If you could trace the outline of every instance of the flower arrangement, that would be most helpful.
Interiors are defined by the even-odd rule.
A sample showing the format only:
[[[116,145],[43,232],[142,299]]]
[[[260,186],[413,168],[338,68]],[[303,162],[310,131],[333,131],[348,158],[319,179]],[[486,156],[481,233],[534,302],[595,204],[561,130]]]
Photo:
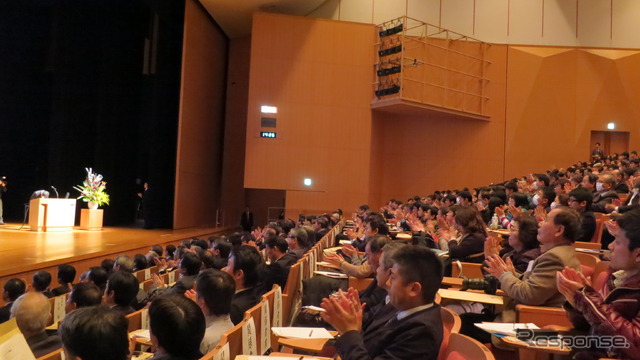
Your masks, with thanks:
[[[82,185],[74,186],[74,189],[78,190],[82,194],[76,199],[80,199],[86,202],[92,202],[100,206],[105,205],[109,205],[109,196],[106,192],[106,182],[102,180],[103,176],[92,171],[92,168],[84,168],[87,172],[87,178],[83,181]]]

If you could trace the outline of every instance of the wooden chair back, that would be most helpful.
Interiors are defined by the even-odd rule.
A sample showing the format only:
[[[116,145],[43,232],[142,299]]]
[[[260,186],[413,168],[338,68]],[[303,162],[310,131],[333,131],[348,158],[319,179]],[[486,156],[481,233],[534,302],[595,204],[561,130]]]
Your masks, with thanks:
[[[50,298],[49,297],[49,302],[51,307],[50,312],[50,319],[47,325],[48,326],[60,321],[64,318],[65,314],[65,307],[67,299],[68,293],[62,295]]]
[[[469,278],[482,278],[485,276],[482,272],[482,264],[461,262],[460,263],[462,266],[462,272],[455,261],[452,264],[452,277],[456,278],[462,276]]]
[[[593,287],[597,290],[601,289],[608,277],[608,273],[610,261],[599,261],[594,268],[594,272],[592,276],[592,281]]]
[[[148,309],[144,308],[142,309],[134,312],[125,316],[127,318],[128,322],[128,332],[130,333],[136,330],[142,329],[144,328],[143,319],[143,313],[148,314]]]
[[[443,337],[438,358],[440,360],[444,360],[446,355],[446,351],[448,347],[449,340],[452,333],[459,333],[461,326],[461,319],[458,314],[444,307],[441,307],[441,315],[443,326]]]
[[[275,295],[279,288],[280,287],[276,284],[269,292],[265,293],[262,297],[263,301],[267,301],[269,305],[269,311],[270,323],[271,327],[276,326],[274,320],[277,314],[283,315],[282,308],[282,302],[280,302],[280,308],[277,312],[276,310]],[[276,346],[278,337],[269,330],[269,335],[271,339],[271,347],[272,349]]]
[[[291,318],[293,311],[293,306],[296,302],[300,288],[301,277],[300,279],[300,269],[302,265],[301,260],[291,267],[289,273],[286,285],[283,294],[283,326],[288,326],[291,322]]]
[[[581,252],[576,252],[576,257],[580,263],[583,267],[583,271],[584,275],[588,277],[592,277],[595,271],[596,266],[601,260],[595,255],[587,253]]]
[[[564,309],[553,307],[530,306],[524,305],[516,305],[516,322],[521,323],[535,323],[537,326],[542,327],[550,325],[556,325],[568,327],[573,327]]]
[[[360,291],[365,289],[373,282],[374,278],[365,278],[361,279],[353,277],[350,276],[348,280],[348,286],[349,288],[353,287],[355,290]]]
[[[267,306],[267,301],[263,299],[259,303],[245,312],[245,320],[249,321],[253,320],[255,330],[251,335],[251,342],[255,345],[256,353],[252,354],[247,354],[248,351],[244,351],[245,355],[260,355],[269,351],[271,347],[271,328],[269,314],[269,309]]]
[[[37,360],[62,360],[62,355],[63,349],[59,349],[47,354],[42,356],[36,359]]]
[[[604,229],[604,222],[608,220],[601,217],[600,218],[596,217],[596,226],[594,234],[591,240],[592,243],[601,243],[603,233]]]
[[[591,249],[595,250],[599,250],[601,249],[601,245],[600,243],[592,242],[583,242],[577,241],[573,243],[575,248]]]
[[[228,342],[225,335],[224,334],[221,338],[220,342],[209,352],[201,357],[199,360],[214,360],[217,355],[222,351],[226,351],[228,352]],[[227,345],[227,349],[224,349],[226,344]]]
[[[242,328],[247,322],[246,318],[245,318],[231,329],[224,333],[221,339],[224,339],[229,345],[229,358],[234,359],[243,352],[243,337]]]
[[[448,344],[443,359],[448,360],[466,359],[483,360],[495,360],[494,356],[488,348],[476,340],[470,337],[457,333],[451,333],[450,335]]]

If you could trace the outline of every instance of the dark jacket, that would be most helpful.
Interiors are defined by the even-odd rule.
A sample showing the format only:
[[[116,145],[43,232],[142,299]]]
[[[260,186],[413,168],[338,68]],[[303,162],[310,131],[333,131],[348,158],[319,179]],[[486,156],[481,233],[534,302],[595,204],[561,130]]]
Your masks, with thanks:
[[[619,199],[618,193],[612,189],[601,193],[597,193],[594,195],[593,202],[591,207],[591,211],[595,212],[606,213],[606,205],[611,203],[613,199]]]
[[[593,237],[596,230],[596,219],[594,214],[590,211],[584,211],[580,214],[581,220],[581,231],[579,237],[576,241],[586,242],[590,242]]]
[[[443,335],[443,329],[439,306],[435,305],[432,307],[418,312],[398,321],[393,316],[392,320],[383,325],[381,332],[365,344],[362,331],[348,331],[336,340],[337,351],[343,360],[395,359],[419,359],[424,360],[437,359]]]
[[[487,237],[481,233],[465,234],[459,244],[455,239],[448,242],[449,252],[449,258],[459,260],[463,262],[480,263],[484,260],[484,256],[482,256],[484,252],[484,243]],[[477,256],[471,256],[473,255],[479,255]]]
[[[232,323],[236,325],[241,322],[244,317],[246,311],[260,302],[261,296],[256,288],[252,288],[238,291],[232,299],[230,315]]]
[[[588,331],[592,335],[621,336],[625,338],[630,347],[613,349],[595,349],[583,350],[576,353],[576,359],[597,359],[601,357],[620,357],[637,359],[640,352],[640,274],[624,279],[620,286],[616,288],[613,282],[614,276],[610,274],[607,280],[598,291],[591,286],[587,286],[575,294],[575,309],[566,302],[565,309],[576,330]]]
[[[284,290],[289,273],[291,266],[295,264],[298,260],[294,254],[289,252],[280,258],[273,262],[269,264],[266,268],[266,272],[264,277],[265,289],[271,289],[274,284],[278,284]]]
[[[43,356],[61,348],[62,345],[60,337],[57,335],[49,335],[44,331],[31,337],[26,340],[28,345],[36,358]]]
[[[542,254],[540,248],[534,248],[532,249],[524,250],[520,252],[513,250],[503,255],[503,259],[510,258],[515,268],[518,273],[523,274],[527,269],[530,261],[534,260]]]

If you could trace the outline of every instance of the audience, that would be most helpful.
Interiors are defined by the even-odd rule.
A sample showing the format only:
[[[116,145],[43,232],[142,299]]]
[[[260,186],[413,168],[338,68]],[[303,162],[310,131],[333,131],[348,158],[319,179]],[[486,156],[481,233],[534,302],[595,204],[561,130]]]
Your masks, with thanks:
[[[308,234],[303,228],[299,227],[291,229],[289,233],[286,238],[286,242],[288,243],[289,252],[293,253],[298,260],[309,250]]]
[[[36,358],[40,357],[58,349],[61,347],[60,338],[56,335],[51,336],[46,333],[45,329],[51,318],[51,306],[47,297],[38,292],[28,292],[17,298],[13,303],[11,309],[11,317],[15,317],[18,327],[24,336],[31,350]]]
[[[379,335],[365,343],[362,331],[362,305],[355,291],[350,290],[347,296],[325,298],[321,306],[327,311],[322,313],[322,318],[334,327],[341,335],[337,340],[335,345],[340,356],[343,360],[360,359],[437,359],[443,335],[443,329],[439,306],[433,302],[441,283],[443,271],[442,263],[434,252],[422,246],[406,246],[396,251],[393,257],[394,262],[388,282],[389,290],[389,301],[397,311],[385,325],[386,329]]]
[[[152,278],[154,283],[149,290],[149,299],[153,299],[157,296],[171,294],[183,295],[188,290],[192,289],[196,278],[201,268],[201,262],[197,254],[186,252],[180,261],[179,270],[179,278],[174,285],[169,288],[165,285],[163,278],[156,274],[152,274]]]
[[[231,320],[234,325],[239,323],[244,317],[244,313],[252,307],[256,305],[261,299],[261,295],[259,287],[261,280],[261,275],[264,270],[264,265],[261,257],[256,248],[248,245],[243,245],[233,249],[230,255],[226,272],[232,276],[236,285],[230,312]]]
[[[172,295],[159,297],[152,302],[149,308],[151,342],[156,349],[154,360],[196,360],[203,356],[200,350],[200,346],[205,333],[206,324],[204,314],[195,302],[181,295],[172,294]]]
[[[79,308],[100,305],[102,301],[102,296],[103,294],[95,284],[91,283],[77,283],[68,295],[65,307],[65,313],[67,314]]]
[[[97,306],[91,306],[78,309],[67,315],[62,322],[59,331],[67,360],[126,360],[130,359],[128,332],[128,322],[122,313],[111,311],[105,308]]]
[[[109,277],[106,288],[104,292],[104,303],[112,310],[121,312],[125,315],[127,315],[134,312],[135,310],[131,305],[135,299],[139,289],[138,281],[134,275],[125,271],[116,271]]]
[[[72,265],[66,264],[62,264],[58,266],[58,273],[57,280],[60,286],[52,290],[53,296],[58,296],[70,292],[76,275],[76,269]]]
[[[54,296],[52,292],[49,289],[50,283],[51,285],[52,278],[50,273],[46,271],[38,271],[33,275],[32,280],[32,287],[34,291],[39,292],[46,296],[48,299]]]
[[[25,293],[26,289],[26,285],[23,280],[17,278],[13,278],[4,283],[3,289],[2,299],[6,302],[4,306],[0,308],[0,324],[10,319],[11,312],[10,311],[14,301],[23,294]]]
[[[272,288],[275,283],[284,289],[291,266],[295,264],[298,260],[295,254],[287,251],[288,249],[288,245],[285,239],[280,236],[273,235],[268,237],[265,242],[265,252],[270,262],[266,269],[264,280],[264,289],[267,291]]]

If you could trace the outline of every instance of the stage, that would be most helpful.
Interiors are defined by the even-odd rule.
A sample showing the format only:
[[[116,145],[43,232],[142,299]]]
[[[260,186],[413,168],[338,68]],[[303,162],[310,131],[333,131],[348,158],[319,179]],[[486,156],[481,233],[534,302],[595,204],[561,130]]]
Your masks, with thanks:
[[[38,232],[30,231],[27,224],[21,229],[21,223],[8,223],[0,226],[0,287],[9,277],[23,277],[27,282],[31,283],[31,274],[40,270],[46,270],[52,273],[53,278],[52,287],[57,286],[55,280],[57,272],[55,268],[62,263],[69,263],[77,267],[78,275],[91,266],[99,265],[101,260],[105,258],[113,258],[122,253],[130,255],[137,253],[146,254],[151,245],[159,244],[164,246],[170,243],[175,244],[182,240],[194,237],[206,238],[217,233],[234,231],[232,228],[193,228],[177,230],[146,230],[138,228],[106,227],[101,231],[91,231],[81,230],[76,226],[72,231],[58,232]]]

